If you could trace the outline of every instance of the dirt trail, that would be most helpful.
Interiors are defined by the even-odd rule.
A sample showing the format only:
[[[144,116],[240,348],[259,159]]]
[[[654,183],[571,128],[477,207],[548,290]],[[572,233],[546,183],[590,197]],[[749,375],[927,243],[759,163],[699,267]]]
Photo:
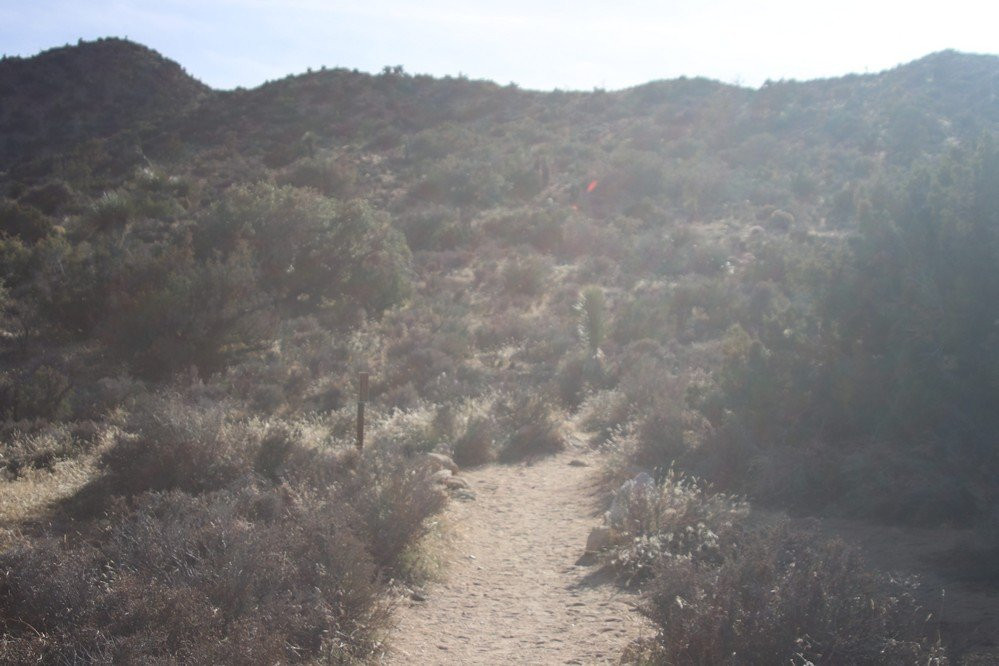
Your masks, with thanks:
[[[473,501],[453,501],[446,518],[454,535],[447,551],[447,567],[442,582],[429,586],[425,602],[412,602],[397,611],[398,626],[390,638],[390,648],[382,664],[595,664],[618,663],[623,647],[642,632],[651,631],[632,607],[635,597],[611,585],[597,583],[595,567],[578,564],[590,528],[598,524],[594,487],[595,461],[579,451],[569,452],[528,465],[492,466],[462,474],[477,497]],[[590,463],[585,467],[568,464],[575,459]]]

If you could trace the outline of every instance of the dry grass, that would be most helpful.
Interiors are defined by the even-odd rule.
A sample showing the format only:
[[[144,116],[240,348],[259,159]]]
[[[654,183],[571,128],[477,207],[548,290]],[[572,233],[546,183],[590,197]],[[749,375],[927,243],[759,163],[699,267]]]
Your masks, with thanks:
[[[96,462],[99,451],[79,458],[55,462],[51,469],[34,469],[26,470],[16,479],[0,483],[0,525],[10,529],[16,525],[39,518],[55,503],[73,495],[94,478],[96,471]]]

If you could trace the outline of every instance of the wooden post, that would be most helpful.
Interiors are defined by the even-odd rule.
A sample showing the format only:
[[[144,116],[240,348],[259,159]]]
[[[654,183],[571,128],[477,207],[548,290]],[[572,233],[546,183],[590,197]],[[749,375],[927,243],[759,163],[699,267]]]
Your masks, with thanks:
[[[364,415],[365,405],[368,395],[368,380],[369,376],[367,372],[361,372],[359,375],[359,382],[357,412],[357,439],[356,443],[358,450],[362,450],[364,443]]]

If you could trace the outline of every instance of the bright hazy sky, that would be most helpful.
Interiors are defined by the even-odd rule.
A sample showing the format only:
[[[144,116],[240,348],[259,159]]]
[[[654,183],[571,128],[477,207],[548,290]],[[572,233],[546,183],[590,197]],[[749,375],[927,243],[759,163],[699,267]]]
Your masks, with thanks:
[[[51,47],[102,36],[120,36],[145,44],[183,65],[191,74],[215,88],[247,87],[323,65],[376,72],[386,65],[403,65],[407,72],[466,76],[536,89],[617,89],[659,79],[696,75],[756,87],[767,79],[805,79],[880,70],[947,48],[979,53],[999,53],[999,3],[994,0],[905,1],[853,0],[630,0],[578,1],[515,0],[484,2],[473,0],[358,0],[0,0],[0,53],[28,56]]]

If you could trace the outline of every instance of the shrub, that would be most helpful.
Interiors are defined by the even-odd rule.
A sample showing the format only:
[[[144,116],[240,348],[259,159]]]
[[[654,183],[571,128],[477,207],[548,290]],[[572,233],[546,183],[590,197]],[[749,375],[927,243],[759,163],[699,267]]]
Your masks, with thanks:
[[[287,169],[280,179],[281,183],[295,186],[312,188],[325,195],[341,198],[348,198],[354,195],[358,173],[356,168],[348,162],[329,159],[306,157],[296,162]]]
[[[633,408],[625,394],[616,389],[596,391],[589,395],[580,406],[578,422],[582,429],[594,433],[593,443],[599,445],[609,440],[611,436],[628,422]]]
[[[101,526],[99,547],[86,540],[45,539],[0,555],[0,629],[6,638],[0,645],[0,659],[6,662],[227,663],[350,662],[370,656],[388,619],[370,556],[349,528],[343,506],[313,497],[292,497],[278,490],[262,492],[248,490],[240,493],[221,492],[192,497],[179,492],[148,494],[126,515],[116,515]]]
[[[865,572],[856,553],[840,542],[823,541],[812,534],[779,526],[741,537],[737,548],[728,549],[721,564],[683,557],[660,557],[641,610],[654,624],[658,633],[635,650],[651,664],[778,663],[947,663],[946,651],[929,637],[928,613],[916,605],[909,585]]]
[[[424,250],[444,250],[453,249],[461,245],[471,237],[471,229],[462,220],[458,210],[443,205],[427,205],[406,212],[398,218],[398,223],[406,238],[407,243],[413,251]]]
[[[453,443],[453,458],[456,464],[463,468],[481,465],[491,462],[494,456],[493,445],[496,435],[494,423],[489,418],[472,416],[468,419],[462,433]]]
[[[368,447],[379,451],[387,455],[402,453],[405,457],[436,450],[447,438],[447,433],[442,433],[435,426],[435,407],[424,403],[412,409],[395,409],[387,416],[372,424],[368,439]]]
[[[120,230],[128,223],[133,213],[132,203],[126,195],[117,191],[110,191],[104,193],[97,201],[92,204],[85,217],[86,223],[98,231]]]
[[[720,563],[724,555],[723,548],[731,541],[733,532],[748,513],[748,506],[736,498],[722,494],[710,493],[701,482],[670,470],[661,483],[644,473],[627,481],[615,492],[610,509],[605,515],[605,522],[612,535],[612,547],[603,555],[604,561],[618,577],[628,584],[639,583],[649,578],[663,558],[682,558],[701,563]]]
[[[51,233],[52,227],[51,221],[33,206],[7,202],[1,202],[0,207],[0,233],[16,237],[29,244],[36,242]]]
[[[499,459],[503,462],[512,462],[557,453],[565,449],[565,444],[554,409],[545,398],[537,394],[528,394],[510,399],[498,401],[495,408],[498,413],[498,419],[502,430],[509,433],[502,444],[499,453]]]
[[[258,285],[259,272],[249,248],[242,246],[236,252],[201,263],[195,262],[185,253],[170,253],[136,259],[134,263],[118,269],[121,279],[132,277],[129,291],[115,290],[107,294],[110,312],[99,330],[107,345],[130,364],[135,373],[147,379],[162,379],[193,366],[204,376],[209,376],[249,353],[257,351],[273,331],[274,319],[270,301]]]
[[[377,313],[398,302],[408,293],[409,251],[401,234],[393,229],[385,218],[360,201],[338,203],[309,190],[260,184],[255,186],[231,188],[197,226],[194,241],[196,255],[205,260],[219,253],[225,258],[246,246],[253,248],[252,260],[260,269],[258,288],[273,295],[285,308],[301,313],[314,311],[324,304],[337,301]]]
[[[431,530],[429,519],[445,508],[447,496],[432,480],[429,469],[398,458],[373,453],[368,455],[363,466],[354,481],[355,485],[349,494],[364,525],[364,534],[369,543],[370,552],[376,564],[395,576],[406,577],[410,572],[406,571],[407,556]]]
[[[161,491],[177,489],[196,494],[222,489],[251,470],[250,452],[254,435],[248,428],[232,421],[223,405],[205,407],[189,404],[177,396],[150,400],[140,405],[127,424],[128,434],[122,434],[114,445],[100,457],[100,466],[105,476],[97,481],[104,491],[113,495],[134,495],[149,491]]]
[[[19,202],[36,208],[46,215],[54,215],[58,213],[65,207],[72,203],[76,196],[75,191],[63,180],[51,180],[29,190],[19,198]]]
[[[504,264],[501,275],[503,289],[512,294],[531,296],[537,296],[545,292],[548,286],[547,282],[551,269],[551,261],[541,256],[532,254],[525,257],[518,256],[509,260]]]
[[[555,382],[561,403],[571,409],[578,408],[589,392],[603,388],[608,384],[608,375],[602,357],[588,352],[577,352],[568,355],[562,359],[556,371]]]
[[[42,365],[30,371],[0,374],[0,415],[7,419],[17,420],[43,418],[57,420],[66,418],[70,411],[70,392],[73,387],[70,380],[63,371],[49,365]]]
[[[25,469],[46,469],[51,470],[58,461],[75,457],[83,452],[91,450],[109,436],[108,430],[91,421],[82,421],[65,424],[54,424],[41,420],[32,421],[6,422],[0,430],[4,443],[0,452],[0,469],[4,469],[11,478],[17,478]]]

